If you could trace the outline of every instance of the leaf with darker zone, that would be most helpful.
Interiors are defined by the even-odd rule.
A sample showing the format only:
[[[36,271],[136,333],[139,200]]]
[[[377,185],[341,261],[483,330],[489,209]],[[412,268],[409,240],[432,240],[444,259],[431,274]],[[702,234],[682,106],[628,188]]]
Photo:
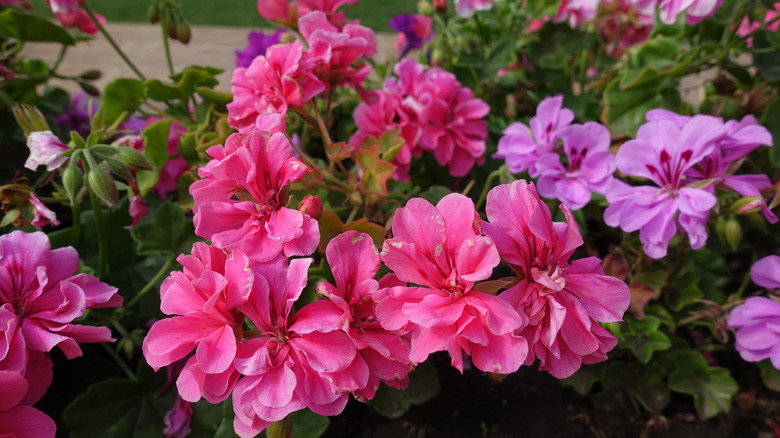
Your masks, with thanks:
[[[671,343],[667,335],[659,330],[661,321],[658,317],[647,315],[643,320],[638,320],[631,317],[626,318],[623,332],[618,335],[619,347],[631,350],[635,357],[641,362],[647,364],[653,356],[654,351],[663,351],[671,348]]]
[[[49,42],[58,43],[66,45],[74,45],[75,41],[70,33],[63,28],[44,18],[29,14],[23,13],[13,9],[8,9],[0,13],[0,35],[6,36],[24,42]]]
[[[678,112],[681,105],[680,93],[675,86],[674,82],[664,77],[660,78],[626,90],[620,89],[620,78],[614,79],[607,87],[604,93],[605,107],[601,116],[602,121],[609,127],[613,136],[620,136],[625,135],[634,137],[639,126],[645,123],[645,115],[650,109],[663,108]]]
[[[674,361],[676,369],[670,374],[669,387],[674,391],[684,393],[692,396],[699,417],[703,419],[709,419],[721,412],[729,412],[732,397],[737,393],[738,385],[725,368],[710,366],[702,355],[693,351],[682,351],[677,354]]]
[[[121,78],[113,81],[105,87],[102,107],[106,123],[109,125],[113,124],[119,117],[126,117],[139,109],[143,98],[144,88],[142,82],[136,79],[128,78]]]
[[[146,219],[131,230],[131,234],[137,245],[137,253],[145,255],[163,255],[174,256],[189,250],[189,244],[192,240],[193,232],[192,221],[187,218],[183,210],[173,203],[167,202],[162,204]]]
[[[675,38],[662,37],[650,39],[641,45],[632,49],[632,55],[621,70],[620,81],[620,88],[624,90],[644,84],[665,75],[672,75],[682,72],[689,63],[688,61],[678,63],[676,59],[680,52],[679,44]]]
[[[329,210],[325,210],[318,222],[319,223],[321,239],[318,249],[320,252],[324,253],[327,246],[330,241],[341,233],[352,230],[368,234],[372,239],[376,247],[381,248],[384,241],[386,232],[384,228],[380,225],[372,223],[363,218],[358,220],[353,221],[345,225],[335,213]]]
[[[418,365],[416,369],[409,374],[409,387],[404,391],[389,387],[383,384],[379,389],[375,397],[369,403],[379,414],[391,419],[398,418],[408,411],[411,405],[415,405],[425,403],[440,393],[440,385],[438,373],[433,365],[428,362],[425,362]]]
[[[654,414],[660,414],[670,401],[671,395],[666,381],[663,367],[656,362],[646,365],[636,363],[614,362],[603,368],[601,375],[601,380],[603,388],[602,397],[608,396],[612,393],[623,391],[646,410]]]
[[[392,176],[396,167],[389,162],[381,160],[379,156],[379,145],[375,145],[366,149],[358,151],[355,158],[357,164],[363,172],[359,186],[361,192],[374,195],[387,196],[387,182]]]
[[[158,121],[145,128],[140,134],[144,140],[144,148],[146,153],[157,169],[161,169],[167,161],[169,157],[168,150],[168,143],[171,124],[171,119]]]

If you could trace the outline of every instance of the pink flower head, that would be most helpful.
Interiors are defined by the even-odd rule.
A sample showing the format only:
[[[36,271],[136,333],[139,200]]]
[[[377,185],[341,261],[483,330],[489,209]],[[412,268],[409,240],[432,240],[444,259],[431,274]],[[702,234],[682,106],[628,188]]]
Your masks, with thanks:
[[[693,249],[701,248],[707,240],[706,224],[710,210],[717,202],[716,198],[706,190],[684,186],[684,174],[715,150],[718,140],[726,133],[721,120],[710,116],[698,115],[693,117],[682,126],[672,121],[666,120],[652,121],[640,126],[636,139],[624,143],[618,151],[616,159],[617,168],[625,174],[649,179],[657,185],[632,187],[615,180],[605,195],[610,204],[605,213],[605,222],[612,227],[618,226],[626,232],[639,230],[645,253],[652,258],[660,258],[666,255],[669,242],[680,227],[687,233]]]
[[[686,20],[688,24],[696,24],[705,19],[713,15],[722,4],[724,0],[658,0],[659,14],[661,21],[669,25],[674,24],[679,14],[684,12],[686,15]]]
[[[540,199],[533,185],[522,180],[495,187],[488,194],[486,212],[489,223],[484,224],[485,233],[494,241],[501,256],[518,273],[519,283],[498,296],[509,302],[530,323],[518,332],[528,340],[529,352],[525,365],[540,359],[540,369],[548,371],[557,378],[565,378],[574,373],[581,365],[606,360],[606,353],[616,345],[616,339],[596,322],[620,322],[630,302],[630,292],[625,283],[604,273],[599,258],[590,257],[569,262],[572,252],[583,243],[577,224],[566,206],[560,206],[567,219],[567,223],[554,223],[549,209]]]
[[[233,133],[227,140],[225,146],[214,146],[206,152],[214,159],[199,171],[203,179],[192,184],[190,190],[195,202],[194,213],[194,222],[197,234],[208,239],[221,248],[238,246],[254,261],[269,261],[282,252],[287,256],[311,254],[317,247],[320,237],[317,222],[308,215],[287,207],[287,187],[290,182],[299,180],[310,171],[302,162],[293,156],[291,144],[283,133],[270,134],[258,131],[254,131],[247,134]]]
[[[116,294],[116,289],[87,274],[75,274],[79,267],[79,256],[71,246],[52,250],[47,236],[41,232],[29,233],[15,231],[0,237],[0,368],[23,372],[28,365],[33,352],[48,352],[57,345],[69,359],[82,355],[79,343],[102,342],[113,342],[109,328],[72,324],[73,320],[82,316],[88,308],[120,307],[123,299]]]
[[[409,358],[409,341],[404,337],[384,329],[377,318],[375,312],[378,284],[375,277],[380,265],[380,259],[370,236],[353,231],[348,231],[331,240],[326,249],[326,256],[332,270],[336,285],[325,282],[318,283],[317,290],[336,304],[343,312],[343,317],[347,324],[346,330],[358,349],[356,360],[364,361],[370,373],[366,386],[355,391],[356,395],[364,399],[373,399],[381,381],[396,388],[405,389],[408,383],[408,373],[412,367]]]
[[[30,151],[30,155],[24,166],[31,170],[37,170],[38,166],[44,165],[48,171],[52,171],[62,166],[68,159],[67,157],[60,155],[64,152],[68,150],[68,146],[64,144],[50,131],[31,132],[27,139],[27,145]]]
[[[192,404],[184,400],[179,396],[177,396],[172,409],[165,414],[164,421],[166,426],[163,432],[167,438],[185,438],[189,436],[191,432],[191,423],[193,412]]]
[[[294,259],[288,262],[285,258],[280,257],[272,262],[255,266],[255,285],[248,302],[239,308],[249,318],[256,328],[240,346],[235,362],[236,367],[243,376],[238,382],[233,392],[234,428],[238,435],[246,438],[255,436],[273,422],[283,419],[290,413],[307,407],[321,415],[335,415],[343,411],[349,392],[363,387],[368,378],[367,367],[353,367],[357,350],[352,340],[342,330],[344,312],[329,300],[321,300],[305,305],[295,312],[294,305],[306,285],[307,271],[312,259]]]
[[[751,278],[756,284],[769,289],[780,289],[780,256],[773,255],[762,258],[754,263],[751,269]]]
[[[553,21],[558,22],[568,21],[570,27],[575,28],[579,27],[583,23],[593,21],[596,17],[598,11],[598,7],[601,0],[563,0],[560,6],[557,14],[553,19]]]
[[[607,43],[607,52],[612,56],[617,57],[626,49],[646,40],[652,31],[655,21],[655,9],[652,5],[643,9],[636,0],[612,0],[604,5],[606,10],[597,20],[596,25],[602,37]]]
[[[744,360],[751,362],[757,362],[769,359],[775,368],[780,369],[780,303],[764,297],[750,297],[742,304],[734,308],[729,315],[728,327],[736,330],[736,348]]]
[[[364,63],[357,62],[359,58],[372,56],[377,53],[375,36],[371,29],[355,24],[346,24],[341,31],[335,26],[329,22],[324,12],[317,11],[311,12],[300,18],[298,23],[301,32],[310,47],[307,53],[307,60],[314,65],[313,71],[315,75],[324,85],[327,90],[345,84],[362,90],[361,84],[370,72],[371,66]]]
[[[330,22],[337,24],[343,24],[348,22],[341,12],[337,12],[337,9],[344,4],[354,4],[359,0],[258,0],[257,6],[260,15],[269,20],[275,20],[288,27],[295,28],[297,24],[298,18],[303,16],[313,11],[320,11],[326,14]]]
[[[739,37],[745,37],[757,30],[764,24],[772,23],[765,27],[767,31],[775,32],[780,25],[780,21],[774,21],[780,11],[780,2],[775,2],[772,9],[768,9],[764,18],[763,23],[758,21],[752,21],[749,16],[746,16],[741,23],[736,32]],[[752,46],[752,38],[748,38],[748,46]]]
[[[44,226],[49,225],[56,226],[61,223],[56,218],[56,214],[48,208],[31,192],[28,199],[34,210],[34,218],[31,223],[35,228],[40,229]]]
[[[484,164],[487,134],[487,122],[485,118],[490,110],[487,103],[475,97],[471,89],[462,86],[453,74],[435,66],[427,72],[423,91],[415,97],[423,109],[421,115],[423,123],[420,145],[423,149],[433,152],[436,161],[441,165],[447,165],[452,176],[459,177],[467,176],[474,165]]]
[[[530,126],[517,122],[513,123],[506,129],[498,143],[498,149],[492,158],[504,158],[509,166],[509,170],[513,173],[519,173],[527,170],[534,177],[539,176],[535,169],[535,164],[541,156],[553,152],[561,130],[570,124],[575,117],[571,110],[562,108],[563,95],[545,98],[537,108],[536,116],[530,120]]]
[[[538,190],[541,195],[547,198],[557,198],[571,209],[577,210],[585,206],[590,200],[592,191],[602,193],[609,182],[615,169],[614,156],[609,150],[611,139],[608,129],[597,122],[588,122],[583,125],[572,125],[562,130],[560,135],[567,158],[567,166],[561,164],[560,155],[555,153],[546,154],[540,157],[535,166],[536,172],[541,175],[538,181]]]
[[[83,0],[47,0],[55,17],[61,22],[64,27],[69,28],[77,28],[83,32],[89,34],[93,34],[98,33],[99,29],[89,16],[87,12],[80,8]],[[106,23],[106,18],[96,13],[97,20],[102,24]]]
[[[246,132],[254,128],[262,114],[286,113],[289,106],[302,106],[325,89],[325,85],[313,74],[314,64],[306,60],[303,44],[297,40],[292,43],[275,45],[267,49],[265,56],[257,56],[248,67],[234,70],[231,84],[233,85],[234,101],[228,104],[229,123],[240,132]]]
[[[184,268],[182,272],[174,271],[163,282],[160,289],[162,312],[173,317],[160,320],[153,325],[143,343],[143,350],[147,363],[156,370],[184,358],[194,349],[195,353],[187,362],[177,381],[180,396],[186,401],[195,402],[202,397],[213,403],[221,402],[228,396],[238,377],[233,365],[244,318],[235,308],[246,302],[254,282],[248,257],[236,248],[228,253],[216,247],[199,242],[193,245],[192,255],[180,255],[177,260]]]
[[[0,436],[18,438],[54,438],[56,433],[56,424],[52,419],[40,411],[25,404],[23,400],[28,392],[28,383],[22,375],[15,371],[0,370],[0,418]]]
[[[474,15],[475,11],[483,11],[491,9],[495,0],[455,0],[455,6],[457,15],[464,18],[468,18]]]
[[[463,372],[463,353],[470,355],[475,366],[483,371],[506,374],[516,371],[526,358],[527,345],[524,339],[515,335],[514,331],[524,326],[527,320],[519,314],[503,299],[474,289],[475,283],[490,278],[493,268],[501,261],[492,240],[481,234],[479,218],[470,199],[460,194],[446,195],[435,207],[422,198],[411,199],[406,206],[396,211],[392,227],[394,238],[385,241],[381,256],[384,262],[396,275],[399,280],[420,285],[415,287],[397,286],[384,290],[376,310],[380,322],[386,330],[411,332],[410,360],[414,363],[421,363],[433,352],[447,350],[452,360],[452,365]]]

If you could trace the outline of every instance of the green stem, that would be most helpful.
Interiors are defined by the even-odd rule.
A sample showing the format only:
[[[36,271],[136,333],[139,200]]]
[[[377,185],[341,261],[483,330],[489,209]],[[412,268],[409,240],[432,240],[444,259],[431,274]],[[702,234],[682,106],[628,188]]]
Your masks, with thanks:
[[[86,2],[82,2],[81,6],[86,11],[90,18],[117,53],[142,81],[147,79],[127,56],[97,18],[94,12]]]
[[[104,350],[109,354],[128,377],[133,381],[137,380],[137,376],[130,368],[126,362],[121,358],[117,352],[106,343],[100,343]]]
[[[132,300],[125,305],[125,308],[129,309],[135,305],[143,296],[155,287],[170,270],[173,260],[172,258],[168,258],[166,262],[153,278],[140,290]]]
[[[98,274],[100,279],[105,279],[107,272],[108,258],[107,237],[105,224],[103,216],[102,207],[98,198],[95,194],[90,191],[91,207],[94,215],[97,228],[98,236],[99,264]]]
[[[495,180],[501,173],[501,169],[497,169],[489,174],[482,191],[478,200],[476,204],[476,208],[479,209],[483,204],[486,200],[487,195]]]
[[[50,70],[52,73],[56,72],[64,58],[67,51],[68,46],[67,46],[63,44],[61,47],[60,51],[57,58],[52,66]]]
[[[174,76],[174,68],[171,54],[169,45],[168,36],[165,29],[164,25],[161,26],[162,32],[162,36],[165,54],[168,67],[170,74]],[[161,20],[161,24],[165,23]]]

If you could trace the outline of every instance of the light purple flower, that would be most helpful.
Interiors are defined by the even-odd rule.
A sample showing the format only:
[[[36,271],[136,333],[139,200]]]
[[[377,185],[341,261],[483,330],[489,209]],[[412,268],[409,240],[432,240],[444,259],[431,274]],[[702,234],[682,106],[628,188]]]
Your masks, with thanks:
[[[588,122],[583,125],[572,125],[562,130],[559,135],[563,143],[563,149],[568,159],[566,167],[562,164],[560,155],[556,153],[545,154],[539,158],[535,165],[536,172],[541,175],[538,181],[537,188],[540,195],[547,198],[557,198],[572,210],[578,210],[585,206],[591,199],[591,191],[602,193],[611,179],[615,168],[614,156],[609,150],[611,139],[608,129],[597,122]]]
[[[769,289],[776,289],[780,288],[780,256],[772,255],[762,258],[754,263],[751,269],[751,278],[756,284]]]
[[[618,170],[628,175],[649,179],[657,185],[633,187],[616,180],[607,189],[606,197],[610,204],[605,213],[605,222],[612,227],[618,226],[626,232],[639,230],[645,253],[652,258],[660,258],[666,255],[669,242],[680,227],[688,234],[692,249],[702,248],[707,238],[706,223],[709,217],[709,211],[717,202],[716,198],[706,190],[684,186],[684,174],[713,151],[717,146],[717,142],[725,133],[722,121],[712,116],[698,115],[693,117],[683,126],[668,120],[652,121],[640,126],[636,139],[627,142],[617,151],[616,162]]]
[[[46,166],[47,171],[52,171],[60,167],[67,161],[67,157],[60,155],[69,148],[64,144],[50,131],[39,131],[30,133],[27,139],[27,145],[30,150],[30,155],[24,166],[29,169],[35,171],[41,165]]]
[[[455,6],[457,15],[464,18],[468,18],[474,15],[475,11],[482,11],[491,9],[495,0],[455,0]]]
[[[528,170],[532,177],[538,176],[535,166],[536,161],[543,155],[553,152],[559,133],[574,120],[574,115],[571,110],[562,108],[563,95],[546,98],[538,105],[536,115],[530,121],[530,126],[517,122],[513,123],[503,132],[504,136],[498,141],[498,149],[492,158],[504,158],[509,166],[509,170],[514,173],[518,173]]]
[[[769,359],[775,368],[780,369],[780,303],[764,297],[753,297],[748,299],[741,305],[734,308],[729,316],[728,328],[736,329],[736,348],[744,360],[751,362],[757,362]]]
[[[34,218],[31,223],[35,228],[40,229],[46,225],[51,225],[56,226],[60,224],[56,217],[55,213],[44,205],[33,193],[30,193],[28,200],[33,207],[34,213]]]
[[[234,51],[236,58],[236,67],[248,67],[257,56],[264,56],[268,47],[281,43],[281,35],[286,32],[282,29],[278,29],[274,32],[267,35],[263,32],[250,32],[247,37],[248,43],[246,47],[242,50],[238,50]]]

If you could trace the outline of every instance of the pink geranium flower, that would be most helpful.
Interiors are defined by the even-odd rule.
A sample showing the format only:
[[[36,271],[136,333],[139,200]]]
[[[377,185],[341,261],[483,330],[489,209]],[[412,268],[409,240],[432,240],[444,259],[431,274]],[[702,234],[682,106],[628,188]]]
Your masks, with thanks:
[[[618,170],[626,174],[649,179],[657,185],[632,187],[616,180],[607,191],[606,195],[610,205],[605,212],[605,222],[612,227],[618,226],[626,232],[639,230],[645,253],[652,258],[660,258],[666,255],[669,242],[680,227],[687,233],[693,249],[701,248],[707,241],[706,224],[710,211],[717,201],[711,193],[703,189],[685,186],[684,175],[692,168],[715,150],[718,141],[725,133],[722,121],[710,116],[698,115],[693,117],[682,126],[671,120],[660,120],[648,122],[640,127],[636,139],[624,143],[618,151],[616,161]]]
[[[780,2],[775,2],[772,9],[768,9],[764,18],[763,23],[760,21],[754,21],[748,16],[745,17],[738,28],[736,34],[741,37],[745,37],[749,35],[753,32],[761,28],[762,24],[772,23],[765,27],[767,31],[775,32],[780,25],[780,21],[774,21],[780,11]],[[752,37],[747,40],[748,46],[752,47]]]
[[[0,369],[24,372],[34,352],[46,353],[57,345],[69,359],[82,355],[79,343],[104,342],[113,342],[109,328],[72,324],[75,319],[82,316],[88,308],[119,307],[123,299],[116,294],[116,289],[87,274],[75,274],[79,267],[79,256],[72,247],[68,247],[51,250],[48,237],[41,232],[29,233],[15,231],[0,237]]]
[[[267,49],[265,56],[257,56],[247,68],[238,68],[234,70],[232,80],[234,99],[228,106],[229,124],[243,133],[255,128],[260,116],[267,114],[286,113],[289,106],[303,106],[326,87],[315,75],[313,70],[317,64],[306,59],[303,43],[297,40],[292,43],[275,45]]]
[[[376,315],[375,307],[378,299],[378,282],[374,279],[380,266],[380,259],[370,236],[353,231],[348,231],[331,240],[326,249],[326,256],[335,280],[335,286],[327,282],[318,283],[317,291],[327,297],[341,309],[346,323],[345,330],[358,348],[358,355],[355,361],[363,361],[368,367],[370,374],[366,386],[355,391],[355,395],[364,399],[373,399],[381,381],[396,388],[405,389],[408,383],[408,374],[412,367],[409,358],[409,340],[382,327]]]
[[[319,242],[319,229],[316,221],[297,210],[288,208],[287,188],[289,183],[300,179],[310,171],[302,162],[293,156],[291,144],[283,133],[271,134],[256,131],[246,134],[233,134],[227,140],[225,146],[214,146],[206,152],[214,159],[198,172],[205,178],[192,184],[190,190],[195,202],[194,221],[197,234],[212,241],[221,248],[238,246],[255,261],[269,261],[282,252],[287,256],[312,254]]]
[[[606,353],[616,345],[616,339],[596,322],[620,322],[630,300],[630,291],[624,282],[604,274],[599,258],[590,257],[569,262],[574,250],[583,243],[577,224],[565,206],[560,206],[567,219],[567,223],[554,223],[548,208],[540,199],[533,185],[522,179],[511,184],[497,186],[489,192],[486,210],[489,223],[484,224],[485,233],[493,239],[501,256],[519,274],[518,284],[498,295],[510,303],[529,323],[518,332],[529,341],[529,353],[525,363],[529,365],[538,358],[541,370],[549,371],[556,378],[565,378],[574,373],[581,365],[606,360]]]
[[[475,11],[483,11],[491,9],[495,0],[455,0],[456,13],[461,17],[468,18],[474,15]]]
[[[517,173],[528,171],[532,177],[539,176],[534,166],[541,155],[552,153],[559,138],[559,133],[573,121],[574,115],[571,110],[562,108],[563,96],[547,97],[538,105],[536,115],[530,121],[530,126],[517,122],[513,123],[506,128],[498,143],[498,150],[492,157],[505,159],[512,173]]]
[[[0,419],[0,436],[19,438],[54,438],[56,433],[56,424],[52,419],[40,411],[25,404],[23,400],[28,392],[28,383],[22,375],[14,371],[0,370]]]
[[[472,201],[463,195],[452,194],[445,196],[435,207],[422,198],[411,199],[406,206],[396,211],[392,227],[394,238],[385,241],[381,256],[382,260],[396,275],[399,280],[420,285],[415,287],[398,286],[385,289],[375,311],[384,329],[411,332],[410,360],[414,363],[424,362],[430,353],[445,350],[449,352],[453,366],[462,372],[464,367],[463,354],[470,355],[475,366],[484,371],[506,374],[516,371],[526,358],[527,345],[524,339],[515,335],[514,331],[524,326],[528,319],[520,315],[504,299],[473,289],[476,282],[488,279],[500,259],[494,243],[481,233],[478,217]]]
[[[64,144],[50,131],[31,132],[27,139],[27,145],[30,151],[30,155],[24,166],[31,170],[36,170],[41,165],[46,166],[47,171],[52,171],[62,166],[68,159],[67,157],[60,155],[64,152],[68,150],[68,146]]]
[[[335,415],[343,411],[349,392],[364,387],[368,378],[368,367],[352,367],[357,351],[352,340],[341,329],[344,324],[342,310],[329,300],[316,301],[302,307],[296,312],[293,306],[306,285],[308,268],[312,259],[294,259],[289,262],[281,257],[272,262],[255,266],[255,286],[248,301],[239,308],[258,329],[249,333],[239,348],[235,362],[236,367],[243,376],[234,388],[232,400],[235,414],[234,429],[239,436],[246,438],[255,436],[273,422],[281,420],[291,413],[307,407],[321,415]]]
[[[160,289],[162,312],[173,317],[160,320],[153,325],[143,342],[143,350],[147,363],[156,370],[185,357],[195,349],[195,353],[187,362],[177,381],[179,392],[183,399],[190,402],[196,402],[202,397],[213,403],[222,402],[228,395],[238,377],[233,365],[244,318],[235,308],[247,301],[254,282],[249,259],[240,251],[235,249],[228,253],[220,249],[199,242],[193,245],[192,255],[182,255],[177,258],[184,268],[183,272],[174,271],[163,282]]]
[[[724,0],[658,0],[659,18],[666,24],[674,24],[678,15],[684,12],[686,15],[686,20],[688,24],[696,24],[714,14],[722,4]]]
[[[63,26],[68,28],[73,27],[77,28],[83,32],[89,34],[93,34],[98,33],[99,29],[86,12],[80,6],[83,0],[47,0],[55,17],[61,22]],[[98,20],[102,25],[107,21],[102,15],[96,14]]]
[[[594,20],[598,11],[599,4],[602,0],[563,0],[560,6],[557,15],[552,19],[556,22],[560,22],[567,21],[572,28],[576,28],[585,22],[589,22]]]
[[[552,153],[541,155],[535,165],[536,173],[541,174],[538,183],[538,190],[541,195],[547,198],[556,198],[560,200],[568,207],[574,210],[582,209],[590,200],[592,191],[603,193],[605,188],[612,178],[615,169],[614,156],[610,151],[611,138],[607,128],[596,122],[588,122],[583,125],[572,125],[562,130],[560,136],[567,159],[567,166],[562,165],[560,154]]]
[[[56,218],[56,214],[42,203],[33,193],[30,193],[28,200],[33,207],[34,213],[34,219],[30,222],[35,228],[40,229],[44,226],[49,225],[56,226],[61,223]]]

